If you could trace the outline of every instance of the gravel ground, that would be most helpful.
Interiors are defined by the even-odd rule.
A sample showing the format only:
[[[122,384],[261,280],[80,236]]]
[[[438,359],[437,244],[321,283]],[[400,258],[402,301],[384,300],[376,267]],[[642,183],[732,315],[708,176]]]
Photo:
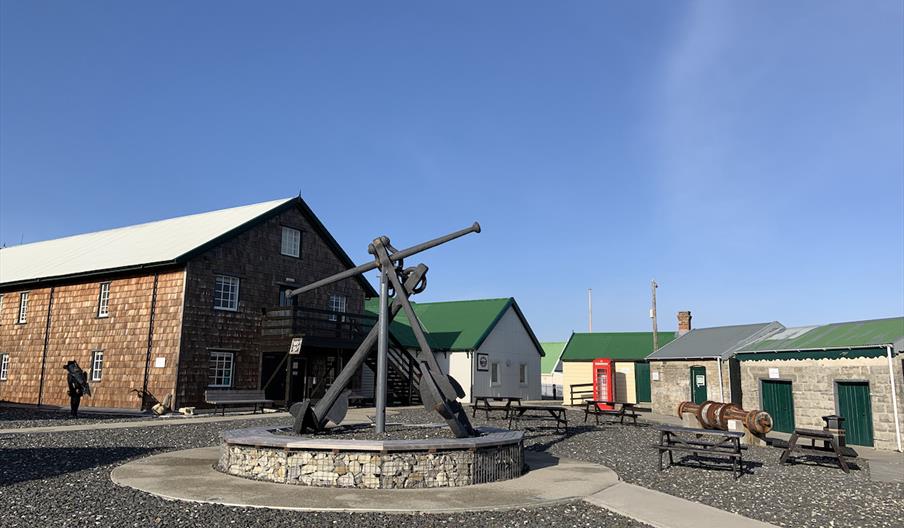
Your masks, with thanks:
[[[657,454],[650,446],[658,442],[658,433],[648,422],[637,426],[614,424],[597,426],[583,423],[583,413],[569,411],[569,431],[568,435],[556,434],[550,429],[533,428],[539,423],[523,422],[528,427],[525,442],[528,449],[549,451],[552,455],[602,464],[615,470],[622,480],[781,526],[808,527],[846,526],[857,527],[904,527],[904,484],[870,482],[866,461],[848,475],[835,468],[800,464],[783,466],[778,463],[780,449],[752,447],[743,453],[749,472],[736,481],[730,471],[710,470],[689,466],[702,461],[693,457],[687,457],[687,466],[674,466],[661,473],[657,472]],[[415,423],[423,421],[435,421],[426,411],[412,410],[393,415],[392,421]],[[484,420],[479,412],[473,423],[506,427],[508,422],[498,419]]]
[[[542,526],[639,528],[644,524],[583,503],[544,508],[503,512],[477,512],[450,514],[411,514],[317,513],[241,508],[163,500],[155,496],[113,484],[109,475],[113,468],[130,460],[165,451],[217,445],[220,432],[227,429],[250,427],[284,427],[290,424],[286,417],[261,420],[167,425],[159,427],[77,431],[52,434],[14,433],[0,438],[0,528],[87,527],[198,527],[255,526],[279,528],[354,526],[360,528],[479,526],[508,527]]]
[[[52,426],[85,425],[85,424],[123,422],[153,419],[149,416],[132,416],[117,414],[80,413],[80,418],[71,418],[68,410],[43,410],[0,406],[0,429],[13,429]]]

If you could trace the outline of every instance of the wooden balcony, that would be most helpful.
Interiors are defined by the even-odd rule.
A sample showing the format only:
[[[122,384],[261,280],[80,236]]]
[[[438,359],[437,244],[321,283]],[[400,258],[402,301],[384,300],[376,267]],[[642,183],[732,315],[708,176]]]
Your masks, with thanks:
[[[295,307],[288,306],[267,309],[262,321],[261,334],[265,339],[278,340],[282,338],[297,336],[302,336],[326,343],[333,343],[337,346],[356,346],[377,322],[377,317],[365,314],[346,313],[303,307]]]

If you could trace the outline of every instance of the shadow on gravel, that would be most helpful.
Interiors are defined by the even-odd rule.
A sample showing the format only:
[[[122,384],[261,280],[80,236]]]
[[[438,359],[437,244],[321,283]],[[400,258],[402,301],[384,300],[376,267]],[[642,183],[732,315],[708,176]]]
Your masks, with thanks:
[[[545,442],[540,442],[524,447],[528,450],[537,452],[546,451],[554,445],[581,434],[592,432],[597,430],[597,428],[589,425],[583,425],[579,426],[570,426],[566,433],[557,434]],[[529,429],[524,429],[525,439],[542,438],[549,437],[554,434],[548,430],[541,430],[537,431]]]
[[[703,455],[688,454],[676,459],[672,465],[675,466],[682,466],[694,468],[718,471],[726,471],[730,472],[734,470],[724,457],[710,457]],[[763,467],[764,463],[748,459],[743,461],[741,469],[741,474],[753,474],[753,469]]]
[[[138,457],[159,449],[135,447],[125,447],[95,448],[89,447],[67,448],[39,447],[35,448],[26,448],[0,449],[0,487],[26,481],[45,479],[61,475],[117,463],[124,460]]]

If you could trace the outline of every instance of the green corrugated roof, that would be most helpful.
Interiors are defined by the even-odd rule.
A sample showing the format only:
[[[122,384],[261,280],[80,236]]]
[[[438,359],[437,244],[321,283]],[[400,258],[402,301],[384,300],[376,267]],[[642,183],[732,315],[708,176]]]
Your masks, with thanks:
[[[821,326],[789,328],[741,348],[739,352],[791,351],[856,347],[863,347],[892,344],[899,350],[904,343],[904,317],[829,324]]]
[[[541,373],[551,373],[553,372],[561,354],[565,347],[566,342],[542,342],[541,345],[545,354],[541,361]]]
[[[513,306],[527,328],[530,335],[534,339],[532,332],[518,309],[513,298],[471,300],[427,303],[411,303],[427,334],[428,343],[435,351],[463,351],[476,350],[493,329],[508,307]],[[417,348],[417,343],[407,317],[401,311],[394,319],[390,328],[392,334],[407,348]],[[379,299],[366,300],[365,311],[377,315]]]
[[[573,333],[564,350],[562,356],[562,361],[591,361],[598,358],[607,358],[630,361],[643,361],[653,350],[653,338],[651,332],[620,332],[614,333],[596,332],[594,333]],[[675,332],[658,332],[658,344],[661,347],[675,339]]]

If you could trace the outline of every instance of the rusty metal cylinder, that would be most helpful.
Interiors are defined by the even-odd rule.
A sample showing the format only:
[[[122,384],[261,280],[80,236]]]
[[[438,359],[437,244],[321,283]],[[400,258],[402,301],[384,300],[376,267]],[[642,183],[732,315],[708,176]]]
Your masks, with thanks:
[[[772,418],[767,412],[759,410],[746,411],[736,404],[728,403],[721,403],[707,400],[701,404],[685,401],[678,405],[678,416],[681,417],[683,413],[693,413],[702,427],[708,429],[714,429],[727,430],[729,420],[740,420],[748,430],[755,434],[766,434],[772,430]]]

